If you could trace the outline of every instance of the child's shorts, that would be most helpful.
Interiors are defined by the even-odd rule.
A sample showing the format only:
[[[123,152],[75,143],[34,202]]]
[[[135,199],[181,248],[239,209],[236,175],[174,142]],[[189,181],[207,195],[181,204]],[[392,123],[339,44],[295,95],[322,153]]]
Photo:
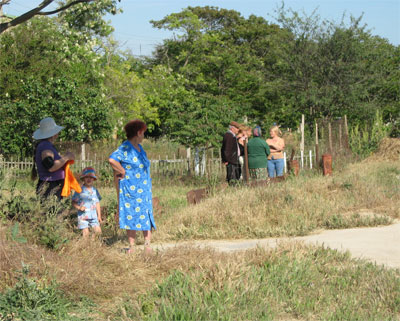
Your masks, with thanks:
[[[79,216],[78,218],[78,229],[87,229],[85,228],[100,226],[99,222],[97,218],[87,219],[81,219]]]

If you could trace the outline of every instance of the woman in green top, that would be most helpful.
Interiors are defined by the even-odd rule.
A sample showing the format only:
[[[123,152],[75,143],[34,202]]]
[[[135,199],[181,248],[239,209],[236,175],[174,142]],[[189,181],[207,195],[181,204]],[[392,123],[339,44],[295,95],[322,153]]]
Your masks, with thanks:
[[[259,180],[268,179],[267,162],[267,158],[270,153],[270,149],[268,145],[265,140],[261,138],[261,128],[257,125],[253,130],[253,135],[254,137],[249,140],[248,145],[248,159],[250,176],[252,179]]]

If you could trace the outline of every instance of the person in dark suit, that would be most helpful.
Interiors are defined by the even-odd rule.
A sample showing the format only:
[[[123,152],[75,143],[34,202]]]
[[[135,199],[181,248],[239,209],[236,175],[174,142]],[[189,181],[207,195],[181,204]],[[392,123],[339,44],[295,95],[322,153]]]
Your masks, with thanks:
[[[240,179],[241,173],[241,167],[239,161],[240,151],[237,140],[236,136],[239,131],[240,124],[232,120],[229,125],[229,130],[224,134],[221,151],[222,161],[226,166],[227,174],[227,180],[229,184],[235,184]]]

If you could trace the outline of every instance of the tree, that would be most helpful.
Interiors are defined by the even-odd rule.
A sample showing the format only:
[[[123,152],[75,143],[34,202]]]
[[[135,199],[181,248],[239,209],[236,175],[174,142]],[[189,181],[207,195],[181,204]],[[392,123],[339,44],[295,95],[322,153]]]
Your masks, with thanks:
[[[1,153],[8,155],[18,154],[22,156],[30,154],[32,145],[31,135],[41,118],[52,116],[60,123],[67,127],[62,133],[60,138],[77,141],[89,141],[109,136],[111,132],[108,113],[110,107],[105,98],[105,91],[99,55],[92,50],[93,42],[79,43],[80,33],[64,28],[53,19],[46,17],[37,17],[24,24],[14,28],[0,36],[0,51],[5,54],[0,55],[0,116],[2,120],[0,128],[0,145]]]
[[[234,118],[239,119],[247,117],[255,122],[266,121],[266,109],[272,109],[280,98],[279,94],[276,89],[279,82],[278,74],[282,68],[280,38],[287,37],[287,32],[259,17],[251,16],[247,19],[243,18],[238,12],[214,7],[190,7],[177,14],[172,14],[159,21],[152,21],[154,27],[180,31],[184,33],[176,39],[167,39],[156,51],[154,64],[164,64],[190,81],[185,85],[194,91],[199,101],[204,99],[203,113],[207,111],[212,112],[211,108],[215,108],[214,102],[225,102],[219,107],[225,108],[222,121],[226,125]]]
[[[113,67],[109,66],[105,69],[105,85],[107,88],[107,98],[112,106],[111,119],[112,124],[117,128],[119,137],[122,133],[122,127],[127,119],[138,118],[142,119],[147,123],[149,123],[149,132],[154,128],[154,124],[159,124],[158,106],[151,105],[146,96],[144,90],[144,80],[139,77],[138,74],[131,70],[130,65],[125,62],[114,66]]]
[[[39,122],[42,118],[50,116],[54,118],[58,124],[62,124],[65,128],[60,134],[61,140],[86,142],[109,137],[111,130],[108,117],[108,110],[103,99],[95,88],[81,88],[75,81],[63,77],[48,79],[44,84],[31,76],[21,84],[23,96],[20,96],[18,100],[4,99],[0,101],[0,117],[2,121],[0,128],[0,153],[7,156],[11,155],[30,156],[33,150],[31,137]]]
[[[89,3],[95,0],[78,0],[70,1],[61,5],[58,9],[49,11],[42,11],[56,0],[43,0],[38,6],[11,20],[7,22],[0,23],[0,34],[10,28],[18,25],[27,21],[36,16],[46,16],[56,14],[65,10],[71,7],[80,3]],[[11,0],[0,0],[0,13],[3,6],[11,3]]]
[[[287,92],[283,98],[287,105],[292,107],[290,113],[297,112],[297,118],[303,113],[312,125],[315,119],[340,117],[346,114],[352,123],[368,123],[373,120],[377,111],[382,110],[386,122],[393,121],[394,114],[392,108],[399,108],[399,95],[397,78],[399,73],[396,64],[396,48],[380,37],[373,36],[361,22],[363,17],[356,18],[350,17],[348,23],[343,20],[339,23],[323,20],[314,12],[310,15],[301,15],[291,10],[285,10],[283,6],[277,10],[277,20],[281,27],[289,31],[294,36],[281,43],[286,53],[282,56],[288,69],[281,75],[287,86]],[[282,109],[282,114],[286,114]]]

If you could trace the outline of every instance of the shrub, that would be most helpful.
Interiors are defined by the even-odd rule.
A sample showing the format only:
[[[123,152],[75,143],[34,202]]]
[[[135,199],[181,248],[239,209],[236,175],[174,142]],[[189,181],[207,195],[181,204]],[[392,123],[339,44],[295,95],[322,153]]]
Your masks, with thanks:
[[[14,287],[9,289],[0,295],[0,319],[5,321],[12,320],[79,320],[76,318],[72,319],[68,315],[67,311],[71,303],[65,299],[64,295],[58,288],[57,284],[54,282],[48,285],[35,279],[28,278],[29,270],[29,266],[23,265],[22,271],[17,283]]]
[[[51,197],[45,202],[41,202],[39,198],[28,193],[23,193],[17,188],[17,184],[15,180],[10,183],[11,188],[7,188],[6,178],[0,182],[0,190],[5,191],[0,194],[0,217],[4,222],[8,222],[12,221],[21,223],[21,226],[14,223],[11,232],[11,238],[17,240],[23,240],[24,236],[34,243],[42,245],[50,249],[57,250],[61,248],[69,239],[72,233],[68,228],[68,221],[60,214],[65,213],[67,208],[70,208],[70,201],[65,201],[61,202]]]
[[[367,157],[375,151],[377,150],[382,139],[388,136],[391,130],[391,126],[383,124],[382,114],[377,110],[372,126],[366,125],[362,127],[357,124],[353,127],[350,131],[349,141],[350,147],[354,153],[363,158]]]

